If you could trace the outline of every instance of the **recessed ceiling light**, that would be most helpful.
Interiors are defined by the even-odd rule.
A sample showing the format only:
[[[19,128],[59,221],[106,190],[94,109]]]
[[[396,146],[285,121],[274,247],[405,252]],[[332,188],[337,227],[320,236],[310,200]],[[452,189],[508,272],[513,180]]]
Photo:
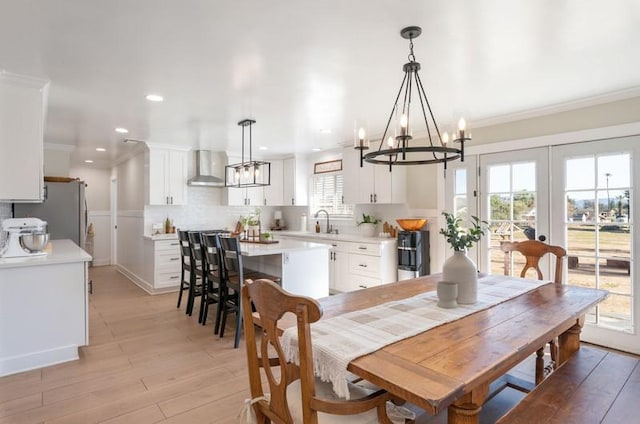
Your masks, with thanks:
[[[317,148],[312,148],[312,151],[317,152],[323,150],[320,148],[315,147]]]
[[[118,133],[120,133],[125,134],[129,132],[126,128],[121,127],[117,127],[116,129],[115,127],[115,131]]]
[[[148,94],[146,97],[147,100],[155,102],[161,102],[164,100],[163,96],[155,94]]]
[[[106,150],[105,148],[99,147],[95,149],[97,150],[95,151],[101,152],[105,152]]]
[[[86,160],[83,162],[88,163],[92,163],[95,161],[91,160]]]
[[[320,128],[320,133],[325,134],[331,134],[331,129],[327,128],[322,128],[321,130]]]
[[[261,146],[260,145],[259,150],[267,150],[269,149],[265,146]]]

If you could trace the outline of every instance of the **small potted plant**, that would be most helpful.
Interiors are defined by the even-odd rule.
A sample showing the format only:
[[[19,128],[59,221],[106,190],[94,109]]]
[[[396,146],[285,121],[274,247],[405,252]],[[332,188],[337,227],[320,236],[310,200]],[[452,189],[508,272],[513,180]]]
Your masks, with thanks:
[[[472,224],[470,228],[461,228],[461,224],[462,220],[447,212],[443,212],[447,224],[445,228],[441,228],[440,232],[444,237],[454,251],[454,254],[447,259],[443,266],[443,281],[448,281],[458,283],[458,294],[457,303],[462,304],[473,304],[477,302],[477,268],[475,264],[466,254],[467,249],[473,247],[474,243],[477,243],[485,232],[487,223],[474,216],[471,217]]]
[[[362,220],[356,223],[358,226],[362,235],[367,237],[371,237],[375,236],[376,232],[376,225],[382,221],[378,218],[364,213],[362,215]]]

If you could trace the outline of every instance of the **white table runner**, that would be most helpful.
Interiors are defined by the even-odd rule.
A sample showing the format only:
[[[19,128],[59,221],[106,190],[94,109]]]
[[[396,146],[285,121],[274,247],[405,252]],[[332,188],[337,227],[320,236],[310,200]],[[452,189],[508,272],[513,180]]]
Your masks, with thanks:
[[[393,343],[413,336],[435,327],[458,319],[493,306],[549,283],[549,281],[543,281],[495,275],[489,275],[479,279],[478,302],[472,305],[461,305],[453,309],[444,309],[437,306],[437,295],[435,291],[428,292],[409,298],[383,304],[370,308],[348,313],[313,323],[311,327],[313,357],[315,374],[324,381],[331,382],[334,390],[339,397],[349,399],[347,366],[354,359],[373,352]],[[284,331],[281,341],[287,361],[299,364],[297,328],[292,327]]]

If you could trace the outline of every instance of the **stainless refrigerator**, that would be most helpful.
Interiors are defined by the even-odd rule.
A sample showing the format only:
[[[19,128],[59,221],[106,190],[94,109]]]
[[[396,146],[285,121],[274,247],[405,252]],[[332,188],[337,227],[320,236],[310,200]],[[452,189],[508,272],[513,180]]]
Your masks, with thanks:
[[[34,217],[42,219],[48,223],[48,231],[52,240],[59,239],[70,239],[84,249],[85,247],[87,224],[87,206],[85,196],[85,183],[81,181],[74,181],[70,182],[45,182],[45,200],[41,203],[14,203],[14,217],[18,218],[25,217]]]

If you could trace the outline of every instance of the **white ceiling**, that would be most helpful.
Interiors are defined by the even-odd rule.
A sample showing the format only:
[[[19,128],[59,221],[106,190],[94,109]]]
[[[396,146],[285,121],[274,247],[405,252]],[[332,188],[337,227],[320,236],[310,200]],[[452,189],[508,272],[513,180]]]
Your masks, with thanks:
[[[355,120],[365,123],[373,134],[382,132],[403,75],[401,70],[408,54],[408,43],[398,35],[401,28],[414,24],[423,27],[422,36],[415,41],[415,55],[422,64],[421,77],[439,123],[447,123],[461,112],[475,121],[640,87],[640,2],[636,0],[482,0],[320,0],[247,0],[225,1],[201,0],[0,0],[0,70],[51,79],[45,142],[75,145],[74,164],[91,157],[102,167],[124,151],[123,136],[114,132],[114,127],[128,127],[130,137],[151,142],[217,150],[238,150],[241,142],[237,121],[250,116],[258,121],[254,128],[254,150],[266,145],[268,155],[310,151],[311,147],[332,148],[351,139]],[[147,93],[163,94],[164,103],[150,103],[144,99]],[[95,147],[107,147],[107,153],[96,153]],[[331,134],[319,132],[328,128]]]

